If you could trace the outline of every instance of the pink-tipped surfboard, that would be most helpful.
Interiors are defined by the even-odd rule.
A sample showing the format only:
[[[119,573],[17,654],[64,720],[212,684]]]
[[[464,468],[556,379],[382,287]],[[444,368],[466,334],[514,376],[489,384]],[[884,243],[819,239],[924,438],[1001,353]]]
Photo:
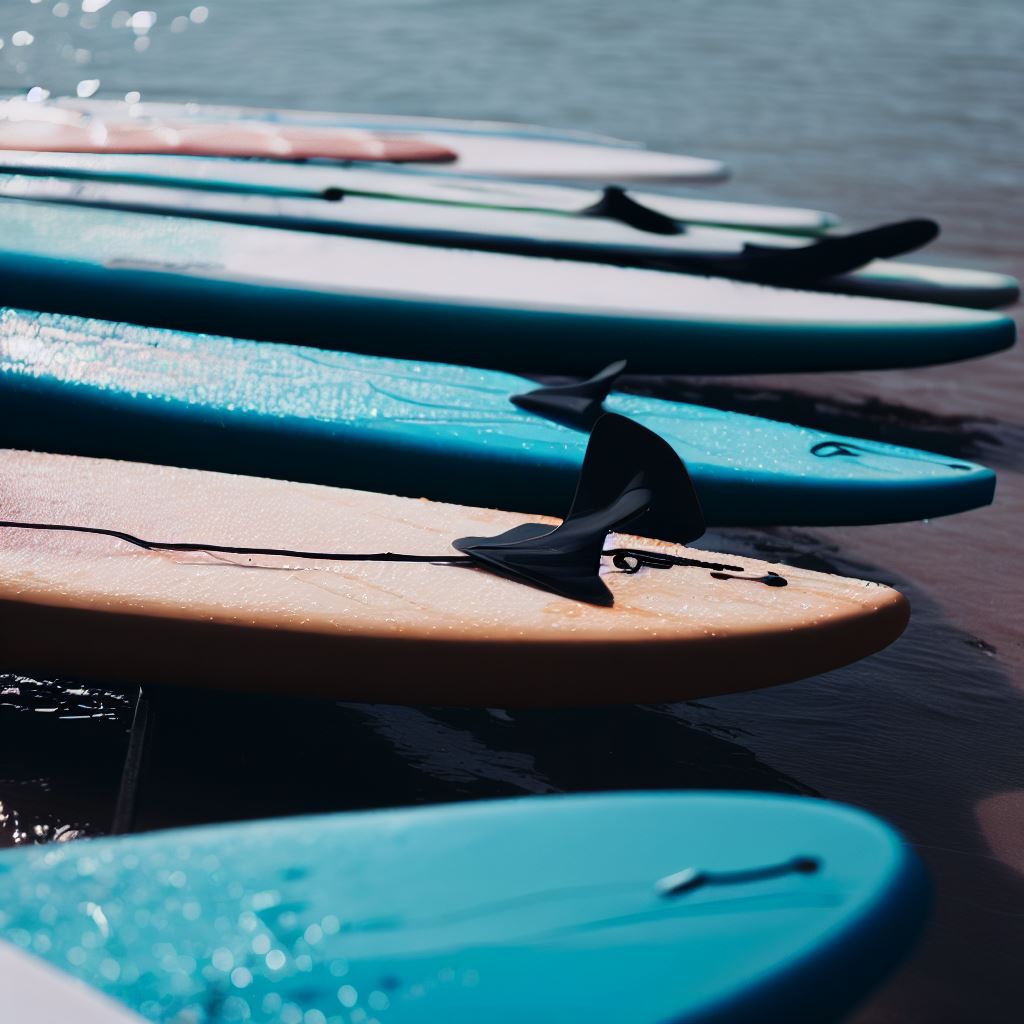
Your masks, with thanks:
[[[15,151],[93,154],[132,154],[250,158],[285,161],[322,160],[344,162],[449,162],[456,159],[456,152],[437,142],[412,136],[389,137],[361,129],[250,122],[191,121],[187,119],[142,119],[125,117],[102,118],[35,104],[7,101],[0,105],[0,148]]]

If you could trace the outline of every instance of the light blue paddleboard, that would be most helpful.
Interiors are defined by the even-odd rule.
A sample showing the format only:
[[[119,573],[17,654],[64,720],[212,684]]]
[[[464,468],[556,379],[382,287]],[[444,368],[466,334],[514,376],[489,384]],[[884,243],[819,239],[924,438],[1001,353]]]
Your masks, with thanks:
[[[792,290],[718,278],[514,255],[425,246],[9,199],[0,201],[0,302],[36,309],[395,356],[511,369],[587,374],[597,367],[625,357],[635,372],[742,373],[882,368],[945,362],[1002,350],[1014,342],[1014,321],[994,313],[943,306]]]
[[[917,859],[891,830],[863,812],[821,801],[761,795],[663,793],[523,799],[219,826],[16,850],[0,856],[0,936],[161,1024],[371,1024],[459,1024],[587,1021],[591,1024],[795,1024],[831,1021],[857,1002],[905,955],[922,927],[927,886]]]
[[[535,382],[497,372],[207,336],[7,309],[0,314],[0,445],[153,462],[330,484],[466,504],[563,514],[572,496],[587,441],[586,424],[576,428],[513,404],[509,398],[537,389]],[[942,456],[697,406],[612,393],[603,406],[638,421],[666,438],[686,463],[711,524],[857,524],[928,518],[987,504],[992,498],[996,476],[981,466]]]

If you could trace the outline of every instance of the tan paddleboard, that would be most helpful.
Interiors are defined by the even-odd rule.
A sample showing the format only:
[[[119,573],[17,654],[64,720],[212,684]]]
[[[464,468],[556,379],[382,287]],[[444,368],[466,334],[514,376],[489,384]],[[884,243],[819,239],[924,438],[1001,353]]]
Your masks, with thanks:
[[[882,585],[680,547],[644,538],[610,535],[606,545],[720,560],[742,570],[731,578],[716,578],[709,569],[688,567],[620,572],[605,558],[601,576],[615,597],[612,608],[577,602],[470,566],[423,563],[337,562],[292,557],[150,551],[107,536],[0,527],[0,662],[5,670],[118,683],[172,684],[380,702],[499,706],[539,706],[674,701],[763,687],[821,673],[874,653],[900,636],[909,616],[903,596]],[[326,551],[453,555],[454,538],[489,535],[544,518],[333,488],[149,465],[0,450],[0,520],[110,528],[155,541]],[[771,569],[785,577],[787,586],[767,586],[756,581]]]

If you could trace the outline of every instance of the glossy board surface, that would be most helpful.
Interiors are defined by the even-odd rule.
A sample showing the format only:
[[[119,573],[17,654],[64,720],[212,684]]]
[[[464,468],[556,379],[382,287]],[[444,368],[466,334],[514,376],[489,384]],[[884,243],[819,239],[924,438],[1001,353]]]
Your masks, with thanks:
[[[0,856],[0,933],[159,1023],[386,1022],[560,1021],[749,1024],[830,1020],[851,1006],[903,956],[921,927],[926,895],[921,869],[896,834],[866,814],[823,801],[737,794],[690,793],[538,798],[211,827],[18,851]]]

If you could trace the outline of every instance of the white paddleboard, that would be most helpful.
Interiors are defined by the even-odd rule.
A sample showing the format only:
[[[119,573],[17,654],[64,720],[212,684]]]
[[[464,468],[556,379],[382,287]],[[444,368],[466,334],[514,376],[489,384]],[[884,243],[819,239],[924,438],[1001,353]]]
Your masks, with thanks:
[[[719,181],[728,176],[727,167],[718,160],[659,152],[616,142],[611,144],[576,138],[562,138],[530,133],[514,135],[428,127],[403,130],[394,125],[386,130],[453,150],[457,158],[445,168],[467,175],[538,180],[673,184],[697,181]],[[197,121],[268,122],[268,117],[239,108],[209,108],[188,104],[134,105],[110,101],[80,101],[63,104],[64,112],[75,111],[85,120],[91,115],[109,120],[187,118]],[[15,98],[0,108],[0,118],[24,116],[24,108],[55,109],[53,104],[29,104]],[[331,125],[345,130],[355,127],[340,114],[337,120],[319,122],[321,127]],[[277,115],[271,120],[278,124],[300,124],[304,122]]]

